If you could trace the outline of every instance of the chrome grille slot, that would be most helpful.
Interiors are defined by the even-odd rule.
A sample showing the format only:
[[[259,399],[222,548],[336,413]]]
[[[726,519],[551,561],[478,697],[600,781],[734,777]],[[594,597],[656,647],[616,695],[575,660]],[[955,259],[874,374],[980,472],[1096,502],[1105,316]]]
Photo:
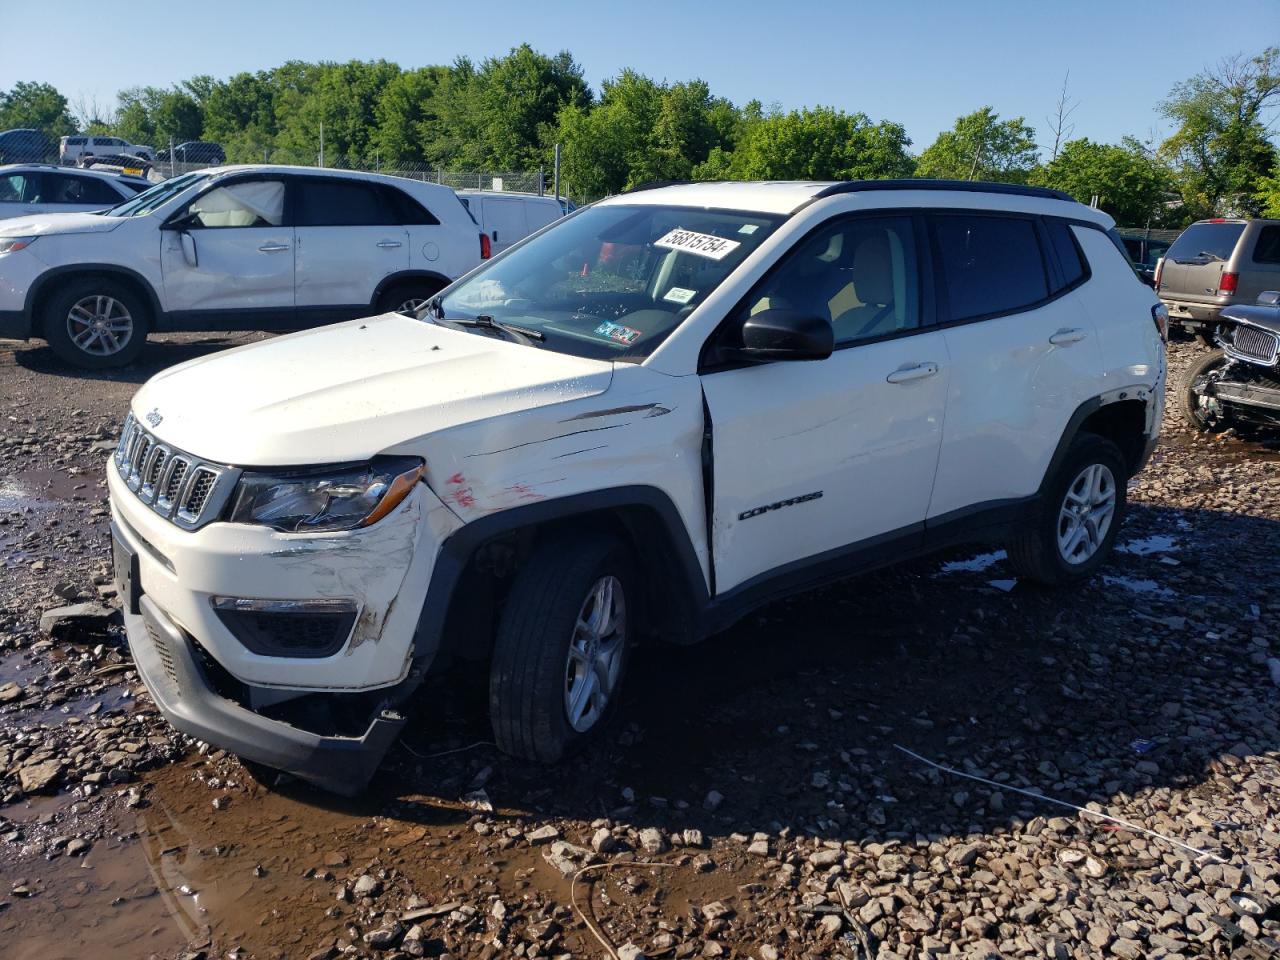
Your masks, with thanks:
[[[131,414],[125,421],[115,456],[115,469],[128,488],[152,510],[183,529],[194,530],[219,518],[242,472],[233,467],[201,460],[158,440]]]
[[[1270,365],[1275,363],[1280,346],[1280,337],[1271,332],[1243,324],[1239,324],[1235,327],[1232,339],[1233,351],[1243,357]]]

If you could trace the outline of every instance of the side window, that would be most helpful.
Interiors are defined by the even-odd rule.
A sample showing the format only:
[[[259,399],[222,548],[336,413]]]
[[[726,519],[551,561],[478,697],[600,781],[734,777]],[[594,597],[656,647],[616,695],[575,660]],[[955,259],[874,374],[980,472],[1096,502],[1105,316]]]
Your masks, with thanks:
[[[40,203],[39,188],[40,175],[14,173],[0,176],[0,203]]]
[[[823,228],[800,244],[748,297],[747,315],[766,309],[785,307],[828,319],[832,323],[837,347],[913,329],[920,325],[916,255],[911,220],[904,217],[844,220]]]
[[[935,216],[933,220],[939,278],[948,306],[948,320],[957,321],[1014,312],[1045,300],[1048,295],[1048,282],[1035,224],[1031,219],[960,214]]]
[[[395,223],[407,225],[436,225],[440,222],[435,216],[415,199],[404,192],[393,187],[383,185],[379,187],[392,211],[392,215]]]
[[[1082,255],[1074,237],[1072,227],[1063,221],[1049,220],[1046,224],[1048,234],[1056,255],[1062,275],[1062,288],[1070,287],[1082,280],[1087,272]]]
[[[295,225],[299,227],[328,226],[379,226],[396,224],[398,221],[378,185],[356,181],[323,180],[301,177],[294,181],[298,196],[295,207]]]
[[[187,213],[197,225],[206,228],[280,226],[284,219],[285,183],[279,180],[261,180],[257,181],[242,181],[213,189],[191,201]]]
[[[120,202],[122,198],[107,182],[94,178],[66,174],[47,177],[52,182],[47,189],[48,196],[45,202],[87,205],[91,204],[114,205]]]
[[[1264,227],[1260,230],[1253,256],[1253,261],[1258,263],[1273,264],[1280,264],[1280,226],[1273,225]]]

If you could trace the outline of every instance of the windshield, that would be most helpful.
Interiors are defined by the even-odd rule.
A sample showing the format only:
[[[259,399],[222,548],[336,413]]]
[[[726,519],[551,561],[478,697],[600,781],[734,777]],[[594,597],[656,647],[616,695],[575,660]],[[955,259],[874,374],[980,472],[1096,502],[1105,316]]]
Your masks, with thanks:
[[[103,212],[103,216],[116,217],[133,217],[147,215],[173,197],[207,176],[206,174],[194,173],[166,180],[126,201]]]
[[[783,220],[781,216],[653,205],[605,205],[585,209],[478,272],[433,306],[443,320],[472,320],[481,316],[531,332],[542,347],[589,358],[640,361],[649,355]],[[469,327],[491,336],[491,327]],[[432,319],[432,310],[425,310],[423,319]]]
[[[1230,258],[1238,240],[1245,228],[1245,224],[1240,222],[1229,223],[1197,223],[1190,226],[1177,238],[1167,252],[1166,256],[1176,261],[1201,260],[1226,260]]]

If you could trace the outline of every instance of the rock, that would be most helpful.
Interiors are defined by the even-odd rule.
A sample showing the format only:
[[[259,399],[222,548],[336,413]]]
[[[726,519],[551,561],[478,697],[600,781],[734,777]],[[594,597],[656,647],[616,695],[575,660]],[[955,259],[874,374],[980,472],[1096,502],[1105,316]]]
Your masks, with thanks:
[[[844,856],[843,850],[839,848],[824,848],[810,855],[808,859],[811,864],[818,868],[826,868],[841,862]]]
[[[645,956],[641,948],[632,943],[628,943],[618,948],[617,954],[620,960],[645,960]]]
[[[551,825],[544,825],[524,835],[525,840],[531,844],[538,845],[551,842],[560,838],[561,834],[557,828]]]
[[[63,632],[86,631],[104,632],[111,622],[118,620],[118,613],[112,608],[95,602],[86,602],[47,610],[41,615],[39,625],[41,632],[54,636],[60,636]]]
[[[986,850],[986,844],[979,842],[975,842],[949,849],[945,857],[946,861],[953,867],[967,867],[971,865],[977,860],[978,856]]]
[[[723,795],[713,789],[708,792],[704,800],[703,805],[705,810],[715,812],[720,806],[724,799]]]
[[[57,760],[47,760],[20,768],[18,774],[20,786],[24,793],[32,794],[44,792],[56,784],[64,770],[63,764]]]
[[[843,918],[837,914],[825,914],[819,922],[818,926],[821,934],[826,937],[835,937],[842,931],[844,923]]]
[[[1138,960],[1146,955],[1143,946],[1138,940],[1122,938],[1111,943],[1110,951],[1112,955],[1130,960]]]
[[[714,901],[707,904],[702,907],[702,913],[706,919],[713,921],[719,919],[729,917],[734,914],[733,908],[729,906],[722,901]]]
[[[72,838],[67,844],[65,851],[68,856],[79,856],[88,852],[91,848],[92,844],[88,841],[82,838]]]
[[[690,828],[683,830],[681,835],[684,845],[688,847],[694,847],[699,848],[704,845],[704,836],[701,830]]]
[[[390,924],[365,934],[362,941],[377,950],[388,950],[395,946],[400,940],[404,933],[404,928],[399,922],[394,921]]]
[[[592,851],[561,840],[553,841],[543,854],[544,859],[564,876],[570,876],[576,873],[594,857]]]
[[[771,945],[767,944],[763,944],[758,948],[759,960],[779,960],[779,953],[777,949]]]
[[[591,844],[591,849],[597,853],[603,854],[608,853],[615,849],[617,845],[616,841],[609,829],[605,827],[601,827],[595,831],[592,837]]]
[[[0,685],[0,704],[15,702],[21,699],[24,695],[24,689],[14,682],[10,682]]]
[[[656,828],[651,827],[640,830],[639,837],[641,846],[646,854],[655,855],[665,852],[668,848],[668,842],[662,831]]]
[[[364,874],[357,879],[352,889],[353,894],[357,897],[371,897],[376,896],[382,891],[382,884],[380,880],[368,874]]]
[[[759,857],[767,857],[769,854],[769,848],[768,841],[763,838],[758,840],[754,840],[748,845],[747,850],[748,854]]]

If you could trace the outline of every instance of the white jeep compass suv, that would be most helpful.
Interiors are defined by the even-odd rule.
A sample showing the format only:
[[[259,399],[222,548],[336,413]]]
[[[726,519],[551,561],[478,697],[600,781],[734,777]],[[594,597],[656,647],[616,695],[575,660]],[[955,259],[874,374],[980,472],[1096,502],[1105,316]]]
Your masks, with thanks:
[[[149,331],[250,329],[287,330],[416,306],[479,263],[489,244],[454,192],[445,186],[384,175],[311,168],[260,165],[218,168],[174,177],[119,205],[94,213],[49,213],[6,220],[0,226],[0,337],[43,337],[64,361],[91,369],[123,366],[138,357]]]
[[[1003,542],[1021,576],[1052,585],[1089,577],[1109,555],[1125,510],[1126,483],[1144,464],[1155,442],[1164,399],[1164,309],[1128,265],[1108,217],[1053,191],[994,184],[888,180],[844,183],[723,183],[659,187],[607,199],[542,230],[435,296],[416,316],[388,314],[257,344],[176,366],[138,391],[109,474],[116,568],[134,660],[161,710],[183,732],[338,791],[361,788],[405,722],[404,703],[429,670],[459,651],[489,659],[491,720],[498,745],[516,755],[552,762],[597,733],[617,706],[631,647],[640,642],[698,640],[779,595],[966,540]]]

